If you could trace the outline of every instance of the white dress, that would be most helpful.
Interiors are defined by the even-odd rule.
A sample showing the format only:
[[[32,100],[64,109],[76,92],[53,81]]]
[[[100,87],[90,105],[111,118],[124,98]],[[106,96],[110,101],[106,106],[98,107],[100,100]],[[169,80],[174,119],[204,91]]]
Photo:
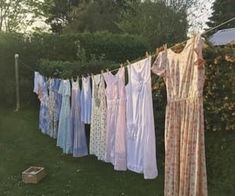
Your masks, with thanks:
[[[110,72],[108,72],[104,75],[107,86],[106,88],[107,108],[107,117],[106,138],[105,159],[106,162],[111,162],[114,166],[114,170],[127,170],[126,159],[126,104],[125,81],[125,71],[124,67],[120,68],[116,75],[114,75]]]
[[[127,167],[128,169],[138,173],[144,173],[144,179],[152,179],[157,177],[158,173],[157,169],[156,156],[156,150],[155,133],[153,111],[152,95],[151,86],[151,56],[145,59],[135,63],[128,66],[128,76],[129,82],[126,87],[127,95]]]
[[[83,76],[82,80],[82,84],[81,97],[81,121],[85,123],[86,124],[90,124],[91,120],[91,105],[92,99],[91,90],[90,81],[90,77],[84,78]]]

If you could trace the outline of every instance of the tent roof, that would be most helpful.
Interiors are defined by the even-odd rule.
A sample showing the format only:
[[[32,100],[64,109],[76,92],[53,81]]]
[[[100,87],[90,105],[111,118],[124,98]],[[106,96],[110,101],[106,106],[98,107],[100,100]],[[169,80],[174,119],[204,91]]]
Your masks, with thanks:
[[[220,30],[218,31],[209,38],[210,42],[212,42],[213,45],[225,45],[229,43],[234,40],[235,40],[235,28],[228,28],[230,29],[226,29]]]

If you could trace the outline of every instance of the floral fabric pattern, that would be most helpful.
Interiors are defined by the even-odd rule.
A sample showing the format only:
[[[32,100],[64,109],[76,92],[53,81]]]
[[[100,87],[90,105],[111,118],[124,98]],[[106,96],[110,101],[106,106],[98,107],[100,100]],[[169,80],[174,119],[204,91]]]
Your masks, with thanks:
[[[199,35],[197,35],[188,40],[182,52],[180,53],[176,53],[170,49],[160,52],[152,67],[153,72],[164,78],[167,90],[167,102],[165,122],[165,172],[164,195],[167,196],[207,196],[207,182],[205,156],[204,129],[203,102],[203,88],[205,75],[202,54],[203,41]]]

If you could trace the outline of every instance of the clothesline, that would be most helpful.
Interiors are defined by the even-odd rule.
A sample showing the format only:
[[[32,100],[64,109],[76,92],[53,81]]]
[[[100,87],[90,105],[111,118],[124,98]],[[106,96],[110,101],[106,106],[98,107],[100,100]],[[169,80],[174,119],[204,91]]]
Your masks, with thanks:
[[[222,26],[234,20],[235,20],[235,17],[234,17],[230,19],[212,28],[207,30],[208,31],[204,31],[203,33],[200,34],[203,35],[204,35]],[[176,44],[178,45],[183,44],[188,41],[186,40],[183,41],[179,43]],[[118,70],[120,68],[116,68],[112,70],[110,70],[110,72],[114,72]],[[167,48],[170,49],[171,49],[175,47],[177,45],[172,45],[174,46]],[[127,65],[124,66],[127,66],[131,64],[129,63],[131,62],[127,61]],[[152,56],[156,55],[154,54],[155,55],[150,55]],[[145,55],[148,56],[148,54]],[[136,61],[132,62],[133,63]]]
[[[209,29],[208,30],[203,32],[203,33],[200,34],[203,35],[204,35],[224,25],[234,20],[235,20],[235,17],[234,17],[230,19],[226,21],[225,21],[214,27]],[[131,62],[130,63],[128,59],[127,62],[126,66],[124,63],[120,65],[121,66],[119,67],[111,70],[107,69],[106,68],[106,72],[114,72],[119,70],[120,67],[124,67],[126,67],[142,59],[137,59],[139,60],[135,60]],[[186,40],[183,41],[179,43],[177,43],[177,45],[183,44],[188,41]],[[176,45],[176,44],[168,48],[169,49],[171,49],[175,47]],[[82,74],[80,78],[79,76],[79,80],[83,79],[81,78],[84,77]],[[146,57],[148,57],[149,56],[148,52],[146,52]],[[94,74],[90,73],[92,74],[87,74],[90,75],[97,75],[99,74]],[[101,73],[105,73],[105,71],[101,70]],[[151,56],[155,56],[157,54],[152,54],[154,55],[150,55]],[[21,62],[24,66],[25,64]]]

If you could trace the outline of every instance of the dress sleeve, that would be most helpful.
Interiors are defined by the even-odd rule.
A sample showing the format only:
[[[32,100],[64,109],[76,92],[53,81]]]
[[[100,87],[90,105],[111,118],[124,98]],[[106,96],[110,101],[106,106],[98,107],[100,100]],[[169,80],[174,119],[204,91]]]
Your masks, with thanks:
[[[204,45],[204,41],[201,37],[201,35],[197,35],[195,38],[194,46],[194,50],[196,54],[196,58],[194,64],[196,65],[200,68],[202,68],[204,65],[204,61],[202,53],[203,45]]]
[[[163,51],[159,53],[154,63],[153,64],[151,69],[153,73],[157,74],[157,75],[165,77],[166,70],[167,56],[167,55],[166,51]]]

